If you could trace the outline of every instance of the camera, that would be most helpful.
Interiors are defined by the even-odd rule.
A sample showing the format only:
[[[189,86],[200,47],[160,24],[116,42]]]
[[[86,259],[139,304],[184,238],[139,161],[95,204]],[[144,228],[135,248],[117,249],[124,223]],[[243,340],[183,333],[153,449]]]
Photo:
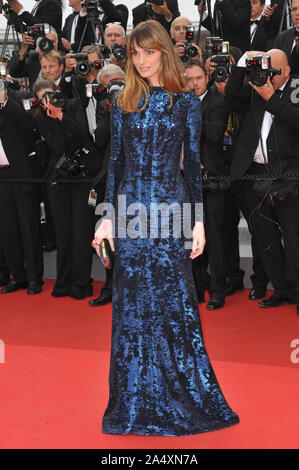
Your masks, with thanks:
[[[64,108],[66,104],[67,99],[66,98],[61,91],[53,92],[47,91],[42,95],[42,99],[40,100],[33,98],[22,99],[22,102],[24,110],[27,111],[31,109],[35,108],[41,105],[44,101],[47,95],[49,99],[50,104],[56,107],[60,108]]]
[[[126,49],[121,46],[117,44],[113,44],[113,45],[110,50],[110,54],[113,54],[117,61],[120,61],[126,58]]]
[[[91,22],[96,23],[98,22],[99,18],[99,5],[98,0],[85,0],[85,1],[81,3],[81,7],[84,8],[86,8],[87,14],[87,18],[91,20]]]
[[[7,90],[7,85],[5,81],[6,80],[0,79],[0,108],[1,110],[4,106],[7,98],[6,99],[6,95],[5,91]]]
[[[268,77],[272,77],[276,75],[281,75],[281,69],[275,69],[271,67],[271,59],[269,55],[260,55],[254,57],[251,59],[246,59],[246,73],[250,82],[256,86],[260,87],[266,85]]]
[[[162,6],[164,2],[163,0],[151,0],[150,4],[151,3],[157,6]],[[147,3],[149,3],[148,1]]]
[[[0,64],[0,76],[6,76],[7,74],[7,69],[6,64]]]
[[[78,75],[85,76],[89,74],[91,70],[91,68],[94,68],[98,70],[102,68],[105,64],[105,63],[104,59],[99,59],[95,61],[91,64],[88,59],[88,54],[82,53],[75,53],[77,54],[72,54],[70,57],[78,61],[75,70]]]
[[[82,149],[78,149],[71,154],[73,155],[69,156],[64,153],[57,162],[54,169],[55,179],[60,177],[63,178],[69,178],[78,179],[82,177],[85,177],[86,173],[86,168],[82,161],[82,157],[86,156],[90,152],[84,148]]]
[[[229,42],[227,41],[223,41],[223,39],[219,37],[207,37],[206,39],[205,50],[205,54],[208,56],[220,54],[228,54],[229,52]]]
[[[195,28],[193,25],[189,25],[187,26],[186,27],[186,41],[187,41],[184,45],[184,56],[180,57],[181,61],[185,63],[191,61],[189,60],[197,56],[198,52],[197,48],[192,44],[193,39],[194,41],[194,36]]]
[[[54,46],[52,41],[50,39],[46,38],[46,34],[49,34],[51,30],[50,25],[45,23],[46,24],[36,24],[32,26],[27,26],[26,30],[27,34],[35,40],[36,44],[36,45],[42,52],[46,53],[52,50]]]
[[[220,54],[213,57],[212,56],[211,62],[216,63],[217,65],[211,76],[211,79],[219,83],[223,82],[227,79],[230,74],[232,69],[232,65],[230,63],[230,55],[228,54]]]
[[[48,95],[50,104],[56,107],[60,108],[64,108],[66,104],[67,100],[65,96],[62,92],[58,91],[52,91],[54,92],[46,91],[42,96],[42,102]]]
[[[93,97],[97,97],[101,95],[105,90],[105,88],[99,84],[92,83],[88,83],[87,85],[86,83],[86,97],[90,98]]]
[[[107,91],[109,101],[111,102],[119,92],[124,90],[125,86],[125,83],[121,81],[113,80],[111,80],[108,85],[106,89]]]
[[[198,6],[198,4],[199,6],[202,2],[204,5],[206,0],[195,0],[194,5]]]

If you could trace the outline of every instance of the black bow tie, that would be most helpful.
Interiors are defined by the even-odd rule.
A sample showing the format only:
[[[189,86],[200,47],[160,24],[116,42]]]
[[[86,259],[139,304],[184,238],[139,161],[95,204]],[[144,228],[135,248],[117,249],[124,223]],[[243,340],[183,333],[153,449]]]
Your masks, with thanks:
[[[299,31],[295,30],[294,33],[294,39],[298,40],[299,38]]]
[[[276,91],[275,89],[275,94],[279,95],[280,97],[283,92],[282,90],[278,89]]]
[[[261,20],[250,20],[250,25],[257,24],[255,25],[259,25],[260,21]]]

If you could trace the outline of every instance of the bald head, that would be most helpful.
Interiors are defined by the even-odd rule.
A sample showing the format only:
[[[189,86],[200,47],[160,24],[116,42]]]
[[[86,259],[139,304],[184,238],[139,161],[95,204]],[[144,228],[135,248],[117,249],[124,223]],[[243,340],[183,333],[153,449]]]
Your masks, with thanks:
[[[192,21],[187,18],[182,16],[178,16],[172,23],[172,24],[170,32],[173,39],[177,42],[186,42],[186,26],[192,25]]]
[[[272,68],[280,69],[282,74],[273,76],[271,81],[275,90],[278,89],[288,81],[290,73],[290,67],[288,61],[287,55],[281,50],[277,49],[272,49],[267,52],[271,59],[271,64]]]

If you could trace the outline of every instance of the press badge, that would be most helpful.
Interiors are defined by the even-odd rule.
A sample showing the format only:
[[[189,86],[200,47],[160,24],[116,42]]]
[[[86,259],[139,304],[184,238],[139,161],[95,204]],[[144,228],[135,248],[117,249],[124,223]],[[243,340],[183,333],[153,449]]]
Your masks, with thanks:
[[[97,198],[97,194],[95,190],[93,189],[91,189],[89,194],[88,205],[91,207],[95,208],[96,206]]]

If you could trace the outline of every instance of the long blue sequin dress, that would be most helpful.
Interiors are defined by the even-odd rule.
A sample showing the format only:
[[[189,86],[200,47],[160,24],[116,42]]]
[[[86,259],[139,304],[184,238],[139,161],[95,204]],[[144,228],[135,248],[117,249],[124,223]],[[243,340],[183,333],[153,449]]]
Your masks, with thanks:
[[[145,236],[144,228],[149,220],[149,216],[138,224],[141,236],[133,238],[116,227],[111,356],[109,381],[110,389],[109,402],[103,418],[102,429],[104,433],[174,436],[183,436],[221,429],[240,422],[238,416],[231,410],[221,391],[209,360],[204,344],[196,294],[191,267],[190,250],[185,249],[184,239],[173,237],[170,223],[170,238]],[[125,216],[125,210],[117,205],[118,196],[126,197],[126,207],[137,202],[133,208],[140,208],[140,203],[149,210],[152,203],[198,203],[202,202],[201,173],[199,158],[199,139],[201,123],[200,101],[195,95],[187,92],[175,94],[171,108],[168,93],[161,88],[152,87],[146,109],[139,113],[124,113],[114,103],[111,116],[112,144],[110,164],[105,201],[117,206],[117,215],[121,218]],[[180,153],[184,142],[184,181],[180,171]],[[136,222],[134,210],[125,219],[128,224]],[[147,233],[152,233],[147,225]]]

